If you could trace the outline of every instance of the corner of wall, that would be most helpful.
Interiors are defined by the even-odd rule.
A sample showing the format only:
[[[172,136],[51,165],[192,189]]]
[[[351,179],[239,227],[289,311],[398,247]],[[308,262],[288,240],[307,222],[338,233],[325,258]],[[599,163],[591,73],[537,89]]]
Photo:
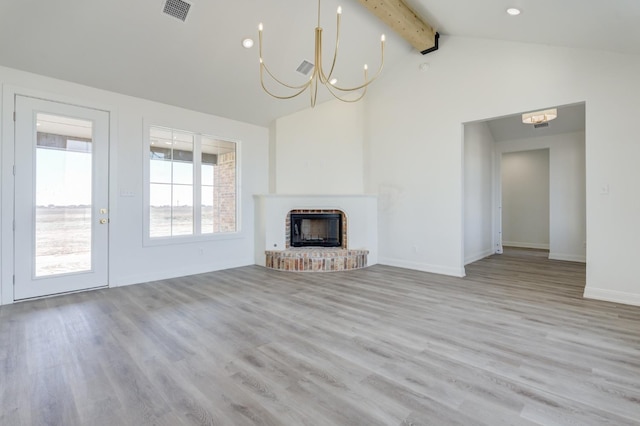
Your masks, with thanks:
[[[548,257],[551,260],[566,261],[575,262],[586,263],[586,255],[581,255],[562,253],[555,252],[551,251]]]
[[[587,299],[591,299],[629,305],[640,306],[640,294],[597,288],[593,288],[586,286],[583,297]]]
[[[468,264],[476,262],[494,254],[494,252],[493,248],[491,248],[480,252],[472,253],[465,257],[464,261],[464,265],[468,265]]]
[[[273,120],[269,126],[269,136],[268,134],[269,148],[268,175],[269,176],[268,189],[269,193],[273,194],[276,193],[277,185],[276,173],[277,159],[277,143],[276,145],[277,137],[277,120]]]

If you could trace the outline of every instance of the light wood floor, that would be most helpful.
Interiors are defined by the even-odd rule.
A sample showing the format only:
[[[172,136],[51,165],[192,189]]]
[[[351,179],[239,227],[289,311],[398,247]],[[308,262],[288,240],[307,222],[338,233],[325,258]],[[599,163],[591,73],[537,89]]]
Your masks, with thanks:
[[[277,272],[254,266],[115,289],[95,291],[0,307],[0,425],[246,425],[509,425],[513,424],[612,425],[640,424],[640,308],[582,299],[585,265],[545,260],[543,251],[512,250],[468,266],[466,279],[458,279],[384,266],[349,272],[314,274]]]

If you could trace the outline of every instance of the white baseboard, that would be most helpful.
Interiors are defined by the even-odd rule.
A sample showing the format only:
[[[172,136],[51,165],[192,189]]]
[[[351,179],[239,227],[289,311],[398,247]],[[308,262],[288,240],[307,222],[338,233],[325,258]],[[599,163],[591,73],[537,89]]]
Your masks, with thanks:
[[[640,294],[595,288],[586,287],[583,295],[584,298],[593,299],[611,302],[628,305],[640,306]]]
[[[477,252],[469,256],[465,257],[465,265],[478,261],[487,257],[496,253],[495,252],[491,247],[490,249],[484,250],[480,252]]]
[[[141,274],[119,277],[110,280],[110,287],[116,287],[125,286],[161,280],[181,277],[222,270],[245,266],[254,265],[253,258],[249,259],[211,264],[194,265],[187,268],[175,269],[168,271],[157,271]]]
[[[586,256],[584,255],[576,255],[572,254],[560,253],[550,252],[548,258],[551,260],[569,261],[574,262],[586,263]]]
[[[518,242],[508,241],[503,241],[502,244],[503,246],[521,248],[540,249],[549,250],[550,247],[548,243],[544,244],[536,243]]]
[[[437,265],[433,265],[419,262],[388,258],[382,257],[378,259],[378,263],[384,265],[397,267],[444,275],[459,277],[464,277],[465,273],[464,268],[456,268]]]

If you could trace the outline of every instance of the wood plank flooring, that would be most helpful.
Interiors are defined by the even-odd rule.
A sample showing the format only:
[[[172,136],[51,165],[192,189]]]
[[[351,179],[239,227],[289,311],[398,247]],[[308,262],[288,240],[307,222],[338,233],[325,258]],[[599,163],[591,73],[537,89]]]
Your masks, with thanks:
[[[585,275],[584,264],[546,260],[544,251],[510,250],[468,266],[466,278],[460,279],[383,266],[348,272],[314,274],[278,272],[254,266],[126,287],[88,292],[0,307],[0,425],[480,425],[640,425],[640,308],[582,299]]]

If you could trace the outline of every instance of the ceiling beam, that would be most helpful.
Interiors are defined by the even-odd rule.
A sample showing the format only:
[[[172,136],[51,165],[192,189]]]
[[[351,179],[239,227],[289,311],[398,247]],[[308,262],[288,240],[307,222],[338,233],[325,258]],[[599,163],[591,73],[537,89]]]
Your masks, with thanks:
[[[359,0],[368,10],[379,18],[417,49],[423,54],[431,52],[438,49],[438,41],[439,35],[429,24],[424,21],[410,8],[401,0]]]

